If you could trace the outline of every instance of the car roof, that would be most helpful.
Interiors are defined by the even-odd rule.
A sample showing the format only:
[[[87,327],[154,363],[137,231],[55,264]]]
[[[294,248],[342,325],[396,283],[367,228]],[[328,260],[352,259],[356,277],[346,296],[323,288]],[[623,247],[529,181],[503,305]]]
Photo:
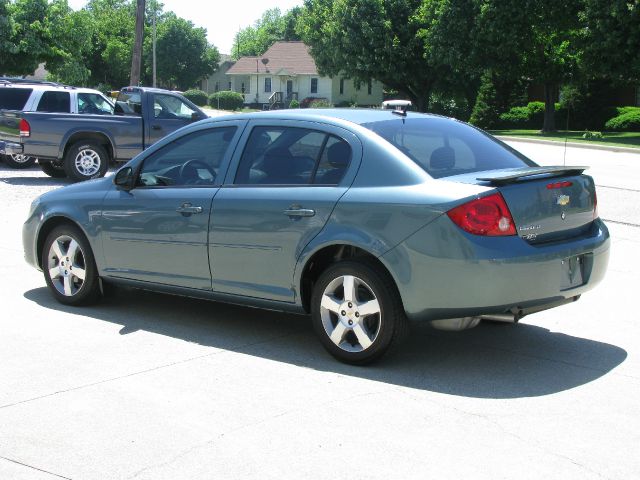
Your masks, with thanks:
[[[44,82],[37,82],[31,83],[27,81],[15,83],[0,81],[0,88],[17,88],[34,90],[59,91],[74,91],[82,93],[94,93],[103,94],[100,91],[93,89],[82,87],[77,87],[58,84],[51,82],[50,83]]]
[[[382,121],[395,120],[402,121],[402,119],[417,118],[432,118],[449,119],[440,115],[414,112],[407,112],[406,116],[398,114],[394,110],[390,110],[358,108],[323,108],[319,109],[295,109],[233,114],[213,118],[209,120],[215,122],[216,119],[224,120],[235,119],[242,119],[246,120],[253,119],[296,120],[304,120],[311,121],[324,119],[327,120],[340,120],[359,125]]]

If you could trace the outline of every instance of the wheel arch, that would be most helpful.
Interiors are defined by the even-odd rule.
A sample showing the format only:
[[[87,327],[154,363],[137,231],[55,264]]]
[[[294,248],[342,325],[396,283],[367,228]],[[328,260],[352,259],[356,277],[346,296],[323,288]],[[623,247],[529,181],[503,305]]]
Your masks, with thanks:
[[[384,273],[389,276],[395,287],[402,304],[402,295],[400,295],[396,279],[388,265],[379,257],[375,255],[366,249],[354,244],[343,242],[322,246],[308,256],[300,270],[299,288],[301,304],[305,312],[310,313],[311,309],[310,306],[314,285],[322,273],[333,264],[345,260],[359,260],[376,266]]]
[[[112,138],[104,132],[88,131],[77,131],[69,134],[67,138],[61,143],[64,145],[59,154],[59,158],[65,158],[70,148],[77,143],[85,141],[90,142],[94,142],[105,148],[110,161],[115,158],[115,149]]]
[[[45,222],[44,222],[38,231],[36,239],[36,257],[38,266],[42,269],[43,268],[42,261],[42,254],[45,242],[49,234],[56,228],[62,225],[72,226],[79,229],[91,246],[95,252],[95,248],[91,243],[90,237],[80,224],[68,217],[60,215],[49,217]]]

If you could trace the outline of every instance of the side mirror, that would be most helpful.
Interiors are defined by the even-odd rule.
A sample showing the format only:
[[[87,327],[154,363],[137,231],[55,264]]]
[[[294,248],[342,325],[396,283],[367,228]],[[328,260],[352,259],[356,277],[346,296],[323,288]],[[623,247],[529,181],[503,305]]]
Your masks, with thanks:
[[[193,112],[191,116],[191,121],[194,122],[201,120],[208,117],[205,114],[203,117],[203,114],[199,112]]]
[[[124,167],[117,172],[114,178],[114,183],[118,188],[126,191],[130,191],[133,187],[134,182],[134,178],[133,169],[130,167]]]

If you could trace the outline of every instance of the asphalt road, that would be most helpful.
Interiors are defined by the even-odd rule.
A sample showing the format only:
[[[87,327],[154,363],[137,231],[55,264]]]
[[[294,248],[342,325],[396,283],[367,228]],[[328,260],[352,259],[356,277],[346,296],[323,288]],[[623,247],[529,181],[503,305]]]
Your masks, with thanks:
[[[590,165],[598,186],[601,216],[608,219],[613,241],[610,269],[604,283],[574,304],[527,317],[518,325],[485,325],[460,333],[437,332],[424,324],[413,325],[412,336],[398,354],[373,367],[359,368],[338,364],[324,352],[305,317],[126,290],[96,306],[78,309],[61,306],[50,298],[41,274],[24,264],[19,230],[33,196],[62,184],[43,176],[38,170],[18,171],[0,167],[0,300],[0,479],[235,479],[342,478],[393,479],[640,479],[640,340],[637,312],[633,303],[639,282],[640,208],[640,155],[573,149],[567,152],[567,162]],[[562,163],[562,150],[557,147],[513,144],[540,163]]]

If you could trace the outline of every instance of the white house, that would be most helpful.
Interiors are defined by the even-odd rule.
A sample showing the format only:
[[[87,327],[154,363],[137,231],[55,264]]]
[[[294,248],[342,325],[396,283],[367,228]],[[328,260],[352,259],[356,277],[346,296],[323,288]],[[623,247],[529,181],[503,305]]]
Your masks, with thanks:
[[[289,42],[282,41],[274,43],[261,57],[242,57],[225,73],[230,79],[229,83],[232,90],[244,94],[245,104],[259,104],[265,106],[287,106],[293,98],[302,102],[305,98],[322,98],[335,105],[346,103],[364,106],[379,106],[383,99],[383,85],[376,81],[367,82],[357,86],[353,80],[341,77],[332,78],[319,75],[316,65],[307,47],[303,42],[295,41]]]

